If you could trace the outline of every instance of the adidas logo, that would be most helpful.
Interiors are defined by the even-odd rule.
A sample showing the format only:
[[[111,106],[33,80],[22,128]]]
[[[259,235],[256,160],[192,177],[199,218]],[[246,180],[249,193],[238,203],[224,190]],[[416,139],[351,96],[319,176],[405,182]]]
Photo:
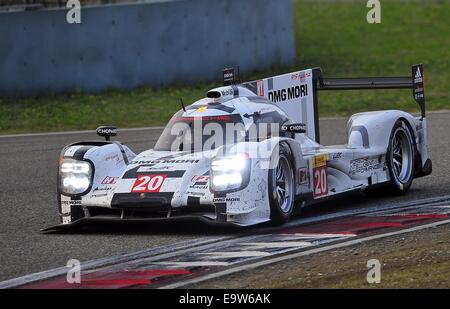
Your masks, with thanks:
[[[421,74],[420,69],[418,66],[416,73],[415,78],[421,78],[422,77]]]
[[[419,83],[423,82],[422,74],[420,68],[421,67],[417,67],[417,71],[416,71],[414,79],[414,83]]]

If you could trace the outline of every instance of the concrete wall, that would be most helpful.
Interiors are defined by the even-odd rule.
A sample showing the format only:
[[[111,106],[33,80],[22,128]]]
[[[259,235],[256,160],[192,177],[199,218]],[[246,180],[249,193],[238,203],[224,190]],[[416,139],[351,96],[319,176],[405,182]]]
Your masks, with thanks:
[[[274,64],[286,64],[294,62],[295,52],[292,19],[291,0],[179,0],[136,4],[83,7],[81,11],[81,24],[67,24],[66,19],[67,9],[57,9],[34,11],[0,13],[0,96],[25,96],[73,91],[78,89],[89,92],[111,89],[129,89],[144,85],[159,86],[174,83],[186,83],[202,80],[218,80],[222,68],[238,64],[243,72],[266,68]]]

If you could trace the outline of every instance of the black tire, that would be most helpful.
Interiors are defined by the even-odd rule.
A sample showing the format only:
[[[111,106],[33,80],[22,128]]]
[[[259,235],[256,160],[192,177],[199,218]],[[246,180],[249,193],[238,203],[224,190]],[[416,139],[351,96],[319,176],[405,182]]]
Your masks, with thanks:
[[[408,191],[412,184],[415,172],[415,151],[413,135],[410,128],[406,122],[402,120],[398,120],[395,124],[391,133],[389,142],[389,146],[387,150],[386,161],[390,176],[389,188],[391,193],[398,195],[402,195]]]
[[[295,180],[293,170],[293,157],[289,147],[286,143],[280,143],[279,148],[279,158],[276,167],[269,169],[268,180],[268,192],[270,207],[270,217],[273,225],[280,225],[288,221],[291,217],[293,212],[295,199]]]
[[[416,159],[413,133],[407,123],[402,120],[397,120],[391,132],[389,140],[389,145],[386,154],[386,164],[390,177],[390,181],[385,184],[374,185],[376,187],[369,187],[363,192],[370,197],[378,197],[392,195],[402,195],[408,191],[412,183],[415,173]],[[399,177],[398,169],[394,160],[395,144],[395,137],[401,135],[405,144],[403,149],[407,151],[408,162],[406,168],[400,172],[402,177]]]

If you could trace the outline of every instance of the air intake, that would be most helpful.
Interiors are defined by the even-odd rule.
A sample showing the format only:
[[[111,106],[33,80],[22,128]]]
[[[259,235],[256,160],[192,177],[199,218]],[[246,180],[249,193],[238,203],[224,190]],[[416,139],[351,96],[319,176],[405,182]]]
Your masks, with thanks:
[[[221,96],[221,92],[219,91],[208,91],[207,94],[207,98],[216,99],[220,98]]]

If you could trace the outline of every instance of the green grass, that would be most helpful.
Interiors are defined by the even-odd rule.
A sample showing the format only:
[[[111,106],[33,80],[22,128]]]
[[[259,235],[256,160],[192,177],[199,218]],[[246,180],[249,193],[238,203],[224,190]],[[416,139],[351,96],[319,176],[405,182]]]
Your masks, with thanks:
[[[289,71],[318,66],[322,67],[325,76],[370,76],[409,75],[411,64],[421,62],[425,64],[427,106],[428,110],[450,109],[449,87],[450,83],[450,36],[447,31],[450,27],[450,3],[444,0],[412,1],[382,1],[382,24],[367,24],[366,19],[367,9],[365,5],[366,1],[356,1],[294,0],[294,19],[297,54],[296,64],[291,67],[276,67],[264,72],[257,72],[244,78],[251,79]],[[160,89],[144,88],[131,91],[110,91],[100,94],[74,94],[22,99],[0,99],[0,133],[7,133],[91,129],[100,124],[114,124],[120,127],[131,127],[164,125],[171,116],[179,107],[179,98],[183,97],[187,104],[204,96],[206,89],[216,85],[200,84],[193,86],[174,86]],[[360,111],[396,108],[416,112],[417,108],[408,89],[394,91],[360,91],[328,92],[320,94],[320,116],[346,116]]]
[[[431,110],[448,109],[450,105],[449,87],[450,83],[450,36],[448,32],[450,28],[450,3],[446,1],[382,1],[381,24],[367,24],[366,19],[367,9],[364,1],[328,1],[296,0],[295,20],[297,51],[300,67],[308,67],[321,66],[326,76],[381,76],[410,75],[410,65],[421,62],[425,65],[427,108]],[[411,111],[418,110],[408,90],[388,91],[358,91],[321,93],[320,108],[321,115],[349,115],[358,111],[395,108]]]

